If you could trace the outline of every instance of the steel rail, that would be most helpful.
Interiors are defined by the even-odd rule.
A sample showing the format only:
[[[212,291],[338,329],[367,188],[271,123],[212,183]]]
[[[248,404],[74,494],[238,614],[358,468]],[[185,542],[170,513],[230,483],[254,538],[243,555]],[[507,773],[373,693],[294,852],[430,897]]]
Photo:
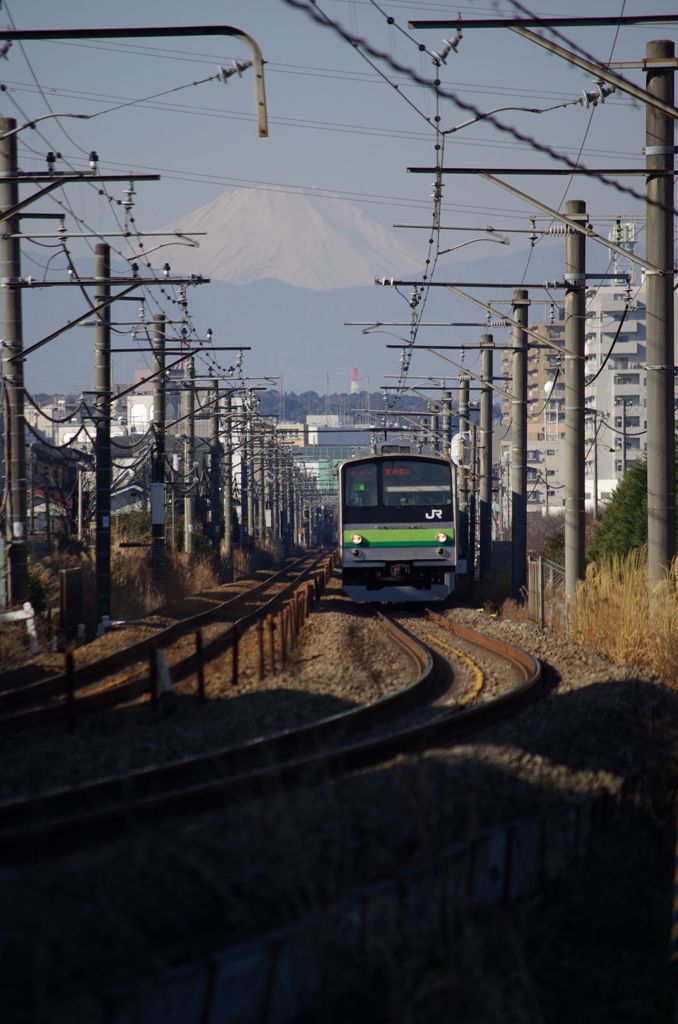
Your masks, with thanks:
[[[87,784],[45,792],[37,797],[16,799],[0,803],[0,849],[39,841],[43,843],[54,837],[82,834],[82,829],[95,829],[100,825],[169,807],[174,811],[214,796],[245,778],[256,777],[262,773],[274,778],[281,763],[305,763],[309,755],[302,752],[338,744],[357,726],[410,707],[430,691],[436,680],[433,658],[429,650],[396,623],[377,613],[383,628],[412,661],[416,675],[405,685],[373,702],[340,712],[323,719],[253,740],[243,745],[212,750],[208,754],[185,758],[152,768],[143,768],[124,775],[99,779]]]
[[[245,592],[217,603],[211,607],[163,628],[148,636],[99,659],[76,668],[70,681],[75,692],[93,684],[106,674],[133,664],[150,654],[155,649],[163,648],[200,627],[221,617],[225,612],[277,584],[296,567],[310,560],[306,555],[291,562],[281,570]],[[41,715],[50,717],[56,712],[66,713],[69,677],[63,672],[35,682],[26,686],[0,691],[0,709],[7,705],[10,709],[45,698],[57,697],[59,701],[8,712],[0,717],[0,728],[11,727],[40,720]],[[278,594],[255,611],[240,618],[230,625],[231,630],[238,626],[243,629],[248,628],[263,610],[274,605],[287,591],[295,587],[317,567],[326,555],[316,557]],[[136,674],[134,679],[121,683],[77,701],[79,712],[87,701],[91,707],[97,706],[99,695],[116,693],[118,698],[135,696]],[[179,661],[170,671],[180,670],[183,674],[194,669],[194,655]],[[214,640],[205,646],[204,655],[208,660],[219,649]],[[125,685],[131,687],[127,693],[124,689]]]
[[[350,740],[350,733],[367,722],[405,708],[420,699],[435,681],[432,654],[419,641],[385,618],[390,634],[416,659],[416,646],[428,653],[419,657],[417,678],[395,693],[367,705],[236,748],[227,748],[201,757],[184,759],[158,768],[140,770],[123,777],[114,777],[71,789],[55,791],[36,798],[14,800],[0,804],[0,855],[12,858],[19,856],[44,857],[86,836],[101,838],[113,834],[121,824],[143,825],[177,813],[194,813],[229,799],[251,799],[253,794],[278,793],[283,785],[320,782],[338,773],[372,765],[408,750],[422,750],[433,743],[456,739],[505,718],[539,697],[544,689],[541,663],[527,652],[441,618],[440,625],[469,641],[497,653],[521,668],[522,682],[509,693],[477,707],[452,710],[423,725],[395,730],[385,736]]]

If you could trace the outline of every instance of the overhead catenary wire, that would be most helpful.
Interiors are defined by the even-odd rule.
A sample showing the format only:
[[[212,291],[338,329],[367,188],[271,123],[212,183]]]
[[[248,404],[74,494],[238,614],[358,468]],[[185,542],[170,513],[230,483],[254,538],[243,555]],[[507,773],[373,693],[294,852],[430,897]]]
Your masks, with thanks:
[[[354,36],[338,23],[320,10],[315,0],[282,0],[283,3],[302,11],[315,22],[334,31],[354,48],[361,47],[368,54],[375,59],[383,60],[391,69],[407,75],[413,80],[432,88],[431,84],[411,68],[401,64],[387,52],[376,48],[365,39]],[[553,147],[549,146],[501,121],[493,115],[487,118],[497,129],[528,145],[537,152],[549,156],[572,170],[579,170],[609,186],[619,192],[646,202],[646,196],[589,167],[571,160]],[[441,97],[452,101],[462,109],[479,116],[484,113],[474,105],[462,99],[458,93],[440,88]]]

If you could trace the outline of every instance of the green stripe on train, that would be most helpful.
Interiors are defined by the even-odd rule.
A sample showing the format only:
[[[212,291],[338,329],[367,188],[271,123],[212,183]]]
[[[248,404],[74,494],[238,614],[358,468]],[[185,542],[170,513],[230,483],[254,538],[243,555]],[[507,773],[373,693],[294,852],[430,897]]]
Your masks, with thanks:
[[[377,547],[394,547],[398,546],[421,547],[428,547],[437,545],[441,543],[452,544],[454,540],[454,533],[450,528],[430,529],[385,529],[362,529],[344,530],[344,546]],[[360,545],[354,545],[352,538],[354,534],[360,534],[362,540]],[[446,542],[436,541],[436,534],[443,532],[446,534]]]

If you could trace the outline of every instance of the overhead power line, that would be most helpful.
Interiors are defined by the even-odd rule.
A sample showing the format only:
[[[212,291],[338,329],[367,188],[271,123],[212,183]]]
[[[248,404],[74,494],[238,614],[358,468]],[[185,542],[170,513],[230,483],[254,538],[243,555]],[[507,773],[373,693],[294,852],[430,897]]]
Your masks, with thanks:
[[[469,112],[490,122],[499,130],[526,144],[534,150],[550,157],[570,168],[586,173],[619,192],[645,202],[646,196],[601,174],[594,169],[586,167],[579,162],[572,161],[561,152],[512,127],[492,115],[488,116],[473,104],[463,100],[459,94],[431,82],[412,69],[400,63],[390,53],[376,48],[365,39],[354,35],[323,12],[314,1],[313,5],[305,0],[281,0],[287,5],[302,11],[319,25],[332,30],[353,47],[362,49],[373,58],[384,61],[391,69],[409,76],[412,81],[418,82],[437,92],[441,97],[452,101],[461,109]]]

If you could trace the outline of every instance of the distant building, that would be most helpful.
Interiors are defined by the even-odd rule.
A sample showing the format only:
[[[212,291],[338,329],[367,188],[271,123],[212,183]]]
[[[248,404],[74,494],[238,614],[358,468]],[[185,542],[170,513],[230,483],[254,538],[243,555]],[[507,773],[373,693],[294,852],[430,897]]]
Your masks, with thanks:
[[[586,289],[585,376],[585,407],[587,411],[585,437],[585,506],[591,509],[595,496],[600,503],[609,500],[624,472],[647,452],[646,370],[647,356],[645,289],[644,274],[638,282],[634,266],[627,260],[614,258],[613,271],[628,272],[630,281]],[[562,306],[554,309],[553,322],[529,325],[550,343],[546,348],[528,339],[527,513],[531,512],[550,513],[564,508],[565,480],[565,414],[564,311]],[[502,424],[509,433],[501,440],[499,495],[505,501],[501,519],[508,521],[508,504],[510,500],[511,404],[506,400],[502,406]],[[620,225],[617,235],[631,252],[635,250],[635,225]],[[503,359],[502,374],[511,378],[511,351]]]

